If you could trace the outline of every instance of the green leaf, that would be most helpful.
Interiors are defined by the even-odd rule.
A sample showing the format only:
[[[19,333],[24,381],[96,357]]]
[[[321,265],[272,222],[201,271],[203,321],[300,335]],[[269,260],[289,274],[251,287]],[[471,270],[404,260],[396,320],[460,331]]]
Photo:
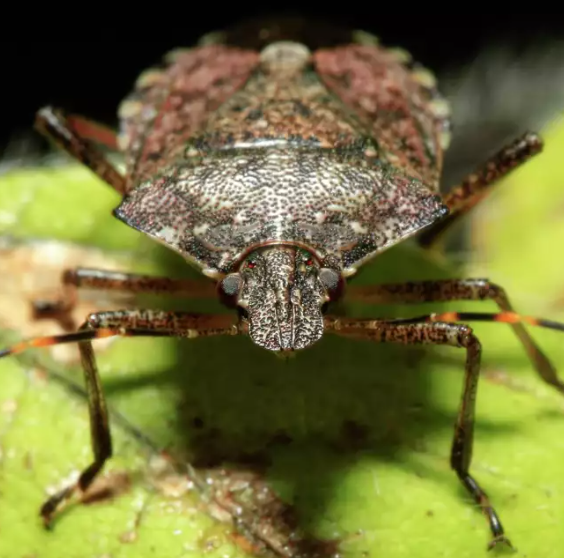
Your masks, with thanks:
[[[157,339],[121,339],[97,342],[99,370],[111,410],[115,452],[88,503],[74,503],[55,520],[53,531],[44,530],[37,512],[48,491],[61,486],[91,461],[89,425],[76,346],[32,350],[0,361],[0,557],[31,556],[52,557],[253,556],[265,541],[274,554],[408,557],[485,557],[489,533],[486,522],[449,468],[449,449],[462,386],[463,350],[376,345],[328,336],[317,345],[285,362],[253,345],[247,338],[179,340]],[[81,167],[68,166],[15,171],[0,178],[0,348],[31,335],[60,333],[58,324],[29,320],[29,301],[56,291],[57,278],[65,265],[98,266],[180,277],[198,276],[179,258],[111,217],[118,196]],[[539,380],[509,327],[493,323],[473,326],[484,344],[483,373],[479,391],[472,472],[489,493],[519,556],[560,557],[563,546],[564,481],[560,471],[564,456],[564,399]],[[561,246],[564,241],[561,151],[564,141],[564,128],[546,132],[547,151],[506,180],[474,215],[475,259],[463,270],[438,262],[409,245],[388,251],[363,270],[357,281],[364,284],[457,276],[488,276],[506,287],[519,312],[564,320]],[[85,292],[76,318],[83,319],[89,311],[137,304],[213,312],[224,311],[216,301],[177,301],[152,297],[107,299]],[[358,316],[411,315],[444,309],[496,311],[492,302],[375,308],[350,304],[348,310]],[[564,373],[564,338],[556,332],[536,329],[533,336]],[[188,482],[183,463],[194,463],[204,487]],[[177,468],[157,456],[155,448],[167,450]]]

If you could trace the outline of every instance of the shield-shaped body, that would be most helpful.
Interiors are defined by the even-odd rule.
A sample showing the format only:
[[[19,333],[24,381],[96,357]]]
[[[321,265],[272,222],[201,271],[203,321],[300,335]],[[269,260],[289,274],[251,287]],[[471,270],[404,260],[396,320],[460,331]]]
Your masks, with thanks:
[[[237,304],[249,313],[253,340],[268,348],[303,348],[319,337],[323,329],[320,307],[328,300],[338,278],[352,276],[363,262],[443,217],[448,212],[437,192],[443,152],[448,136],[448,113],[428,71],[409,67],[404,53],[380,47],[374,38],[361,33],[338,36],[318,45],[291,40],[271,29],[257,49],[237,44],[237,31],[170,55],[162,70],[152,70],[141,76],[132,95],[121,106],[122,131],[121,140],[127,163],[127,192],[115,216],[173,249],[209,277],[221,279],[239,273],[227,287],[228,294],[239,295]],[[263,333],[267,342],[258,333],[258,323],[277,322],[277,327],[262,326],[277,334]],[[300,329],[305,333],[302,341],[295,341]],[[279,341],[287,329],[288,341]],[[251,267],[244,264],[252,253]]]

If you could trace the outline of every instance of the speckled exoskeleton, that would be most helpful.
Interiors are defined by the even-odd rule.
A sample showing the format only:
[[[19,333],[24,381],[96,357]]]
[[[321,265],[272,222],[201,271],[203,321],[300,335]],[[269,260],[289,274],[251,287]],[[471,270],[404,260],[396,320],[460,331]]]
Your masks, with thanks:
[[[451,454],[451,466],[486,516],[493,537],[490,545],[509,542],[491,502],[470,472],[475,401],[482,345],[468,326],[452,322],[490,320],[511,323],[542,379],[564,393],[564,386],[553,367],[525,330],[523,323],[564,330],[562,324],[515,315],[503,289],[483,279],[429,281],[348,289],[346,296],[374,303],[493,299],[500,305],[500,314],[432,314],[411,319],[369,320],[327,315],[327,308],[345,294],[344,284],[362,265],[390,247],[419,233],[420,245],[429,247],[449,226],[482,198],[491,185],[541,149],[541,139],[528,133],[504,149],[444,197],[440,195],[439,180],[449,137],[449,107],[437,91],[432,73],[413,63],[405,51],[382,48],[370,34],[335,30],[310,36],[311,27],[297,27],[288,33],[275,26],[242,34],[239,29],[207,37],[195,48],[171,52],[162,68],[146,71],[119,110],[121,126],[119,136],[83,118],[47,107],[38,112],[37,127],[122,195],[114,216],[178,253],[210,279],[211,290],[238,313],[218,316],[148,310],[102,312],[90,315],[78,332],[26,341],[0,352],[0,358],[33,347],[79,341],[90,404],[94,460],[73,484],[48,499],[40,511],[47,524],[72,494],[87,489],[112,453],[108,417],[90,341],[101,337],[138,335],[188,337],[247,334],[256,345],[278,353],[307,349],[327,332],[379,342],[444,344],[463,348],[467,355],[464,387]],[[68,296],[57,302],[35,305],[38,317],[58,316],[70,310],[79,287],[199,296],[211,293],[201,283],[89,269],[66,270],[63,281]],[[123,152],[126,174],[117,171],[97,144]]]

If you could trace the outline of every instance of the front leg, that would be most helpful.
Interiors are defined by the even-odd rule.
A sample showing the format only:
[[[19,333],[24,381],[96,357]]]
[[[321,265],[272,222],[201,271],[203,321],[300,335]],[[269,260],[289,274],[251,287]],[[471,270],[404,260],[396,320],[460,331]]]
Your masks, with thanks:
[[[62,297],[57,300],[37,300],[32,302],[32,313],[35,320],[53,319],[58,321],[64,330],[71,331],[76,330],[76,325],[71,317],[71,313],[76,303],[78,288],[106,291],[168,295],[191,298],[212,298],[216,293],[216,286],[208,281],[186,280],[111,271],[107,270],[87,268],[66,269],[62,275]]]
[[[463,393],[456,422],[451,454],[451,466],[466,489],[480,507],[488,522],[493,537],[488,546],[490,549],[501,543],[511,547],[511,543],[505,535],[501,521],[485,492],[469,471],[472,454],[476,396],[479,377],[481,357],[481,344],[468,326],[449,323],[394,323],[394,321],[350,319],[327,317],[325,323],[328,330],[344,336],[370,340],[380,343],[420,344],[448,345],[465,349],[466,358]]]
[[[418,239],[419,244],[425,248],[432,248],[446,232],[486,196],[492,187],[513,170],[526,162],[535,155],[541,152],[543,145],[541,138],[535,133],[527,133],[502,149],[482,165],[480,169],[470,175],[445,195],[444,202],[451,211],[447,217],[421,234]]]
[[[78,342],[83,369],[88,402],[91,432],[91,441],[94,459],[91,464],[82,471],[76,483],[66,487],[49,498],[43,505],[40,512],[46,526],[50,525],[54,515],[62,509],[76,493],[85,493],[112,454],[111,434],[108,419],[108,414],[91,340],[114,336],[181,337],[192,339],[196,337],[239,334],[240,330],[230,315],[200,315],[183,312],[171,312],[151,310],[116,311],[101,312],[90,315],[78,332],[63,335],[37,338],[21,342],[8,349],[0,350],[0,358],[19,353],[32,347],[45,347],[65,343]]]
[[[454,279],[450,280],[424,281],[396,284],[389,284],[370,286],[351,286],[347,291],[347,296],[350,300],[364,302],[370,304],[401,303],[423,303],[457,301],[476,301],[491,300],[497,303],[501,312],[514,313],[513,308],[504,289],[486,279]],[[564,394],[564,383],[559,378],[554,366],[538,346],[525,328],[523,324],[518,321],[508,321],[524,347],[536,371],[543,381]]]

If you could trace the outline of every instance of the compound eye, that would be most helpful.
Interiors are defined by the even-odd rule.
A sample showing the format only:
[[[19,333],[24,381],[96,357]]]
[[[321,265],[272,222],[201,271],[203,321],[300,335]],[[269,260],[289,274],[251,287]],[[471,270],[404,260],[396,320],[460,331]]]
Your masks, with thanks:
[[[319,278],[323,285],[330,291],[335,290],[338,286],[341,276],[338,272],[332,269],[328,268],[322,268],[319,272]]]
[[[247,257],[240,269],[240,272],[253,272],[259,268],[261,261],[261,257],[255,253],[253,253]]]
[[[234,273],[226,276],[221,282],[221,287],[224,293],[229,296],[234,296],[238,293],[242,285],[242,279],[238,273]]]
[[[343,281],[342,277],[340,273],[330,268],[321,268],[318,275],[319,279],[323,285],[327,290],[331,300],[334,300],[340,297],[343,289]]]
[[[237,297],[242,286],[243,282],[241,277],[237,272],[226,276],[219,284],[219,288],[218,289],[221,302],[228,307],[233,308],[237,307]]]

